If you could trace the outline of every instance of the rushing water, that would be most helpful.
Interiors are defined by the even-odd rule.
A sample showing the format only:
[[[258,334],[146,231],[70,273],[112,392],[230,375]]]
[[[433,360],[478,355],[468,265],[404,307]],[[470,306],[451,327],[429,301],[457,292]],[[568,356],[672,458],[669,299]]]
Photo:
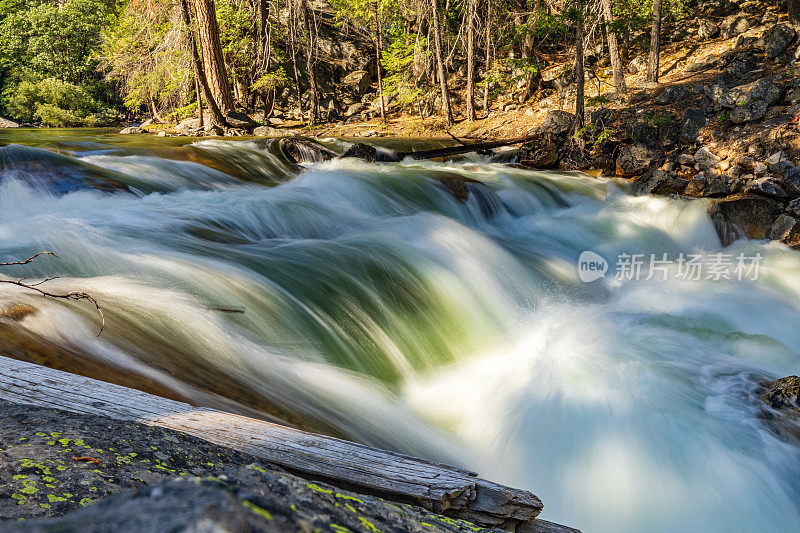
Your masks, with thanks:
[[[0,286],[0,307],[27,302],[40,310],[20,323],[26,331],[93,358],[151,378],[199,402],[208,390],[224,396],[235,387],[241,404],[273,405],[278,414],[368,443],[467,465],[498,481],[532,490],[546,503],[543,517],[593,531],[786,531],[800,527],[800,454],[795,446],[777,439],[761,419],[754,394],[759,380],[797,373],[800,366],[800,255],[774,243],[738,242],[725,253],[763,256],[757,280],[682,280],[670,273],[669,280],[614,280],[614,261],[620,253],[696,253],[707,261],[721,249],[703,203],[629,196],[614,182],[573,173],[527,172],[483,160],[370,164],[354,160],[329,161],[297,169],[282,157],[276,141],[195,141],[116,136],[99,132],[0,132],[0,158],[0,259],[23,258],[41,250],[55,250],[62,259],[46,258],[24,268],[4,269],[3,276],[63,276],[47,284],[52,290],[83,289],[99,299],[106,316],[107,330],[97,338],[98,318],[89,305],[41,299],[10,286]],[[606,278],[590,283],[580,282],[576,264],[583,250],[593,250],[611,262]],[[473,177],[465,204],[441,182]],[[345,142],[330,140],[329,147],[342,151]]]

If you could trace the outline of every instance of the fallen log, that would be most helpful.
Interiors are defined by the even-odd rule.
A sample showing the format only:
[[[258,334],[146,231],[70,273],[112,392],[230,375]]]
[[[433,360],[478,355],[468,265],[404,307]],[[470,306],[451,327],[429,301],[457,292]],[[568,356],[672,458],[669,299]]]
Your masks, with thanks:
[[[471,144],[464,144],[457,146],[428,150],[405,152],[398,152],[397,155],[400,159],[407,157],[415,159],[429,159],[441,157],[445,157],[489,150],[502,147],[525,143],[536,139],[540,136],[537,134],[519,138],[482,142]]]
[[[0,356],[0,398],[13,402],[55,408],[75,413],[97,415],[175,430],[264,459],[289,471],[342,486],[355,491],[361,491],[408,503],[414,503],[434,512],[470,521],[486,527],[522,528],[526,531],[575,531],[569,528],[535,519],[543,508],[540,499],[529,492],[500,485],[480,478],[474,472],[334,438],[302,431],[268,422],[163,398],[125,387]]]

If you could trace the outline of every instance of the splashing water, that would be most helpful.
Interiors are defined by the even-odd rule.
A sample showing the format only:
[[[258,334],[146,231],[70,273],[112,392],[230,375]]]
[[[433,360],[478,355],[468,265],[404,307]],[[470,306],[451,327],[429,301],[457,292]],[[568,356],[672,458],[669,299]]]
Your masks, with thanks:
[[[49,301],[0,285],[0,308],[26,302],[40,310],[14,327],[94,359],[155,380],[187,397],[203,401],[207,392],[235,399],[242,408],[267,406],[279,417],[372,444],[471,466],[489,478],[534,491],[545,503],[544,517],[591,531],[788,531],[800,525],[799,449],[776,438],[762,422],[754,392],[760,379],[797,373],[800,360],[800,255],[774,243],[738,242],[725,253],[763,256],[759,280],[660,280],[580,282],[575,264],[582,251],[591,249],[609,260],[622,252],[712,254],[721,248],[702,202],[628,196],[614,183],[577,174],[525,172],[490,162],[366,164],[353,159],[316,163],[301,171],[283,158],[273,141],[136,143],[106,135],[67,132],[51,139],[24,133],[13,139],[39,148],[10,145],[0,149],[0,258],[22,258],[41,250],[57,251],[62,260],[48,258],[3,276],[62,274],[50,288],[86,290],[99,299],[106,315],[107,331],[98,339],[93,311],[78,304]],[[451,183],[464,184],[469,197],[459,199]]]

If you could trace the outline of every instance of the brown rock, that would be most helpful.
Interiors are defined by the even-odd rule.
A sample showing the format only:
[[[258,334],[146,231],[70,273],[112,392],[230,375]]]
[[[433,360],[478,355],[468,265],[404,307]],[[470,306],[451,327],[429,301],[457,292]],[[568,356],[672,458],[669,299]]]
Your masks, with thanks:
[[[783,211],[782,205],[774,200],[764,197],[746,193],[741,193],[715,201],[709,208],[709,212],[722,245],[727,246],[739,238],[758,239],[766,239],[774,222]]]

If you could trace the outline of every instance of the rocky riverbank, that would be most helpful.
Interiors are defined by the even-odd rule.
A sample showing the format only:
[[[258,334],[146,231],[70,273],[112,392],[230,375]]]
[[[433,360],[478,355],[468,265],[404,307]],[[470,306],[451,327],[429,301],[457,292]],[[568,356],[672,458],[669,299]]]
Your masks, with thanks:
[[[356,493],[291,474],[261,460],[177,432],[94,416],[78,415],[50,409],[0,402],[0,531],[187,531],[405,531],[488,531],[465,521],[442,516],[403,502],[390,502],[375,496]],[[538,521],[543,531],[547,531],[548,522]]]

